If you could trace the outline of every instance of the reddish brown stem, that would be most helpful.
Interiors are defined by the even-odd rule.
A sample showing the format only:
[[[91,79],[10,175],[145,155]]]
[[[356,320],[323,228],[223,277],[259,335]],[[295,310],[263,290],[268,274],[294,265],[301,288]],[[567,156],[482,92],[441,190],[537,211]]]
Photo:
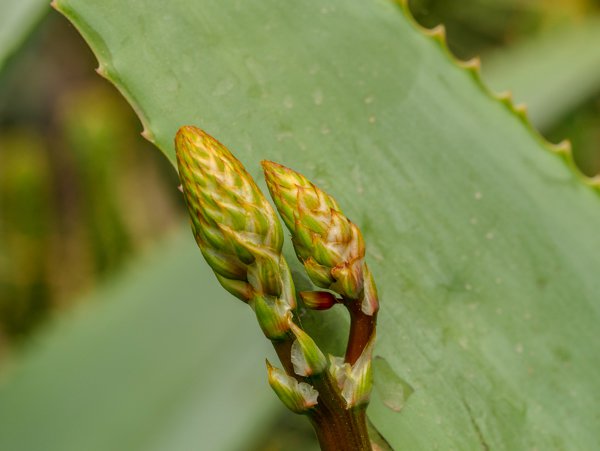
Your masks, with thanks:
[[[365,347],[368,343],[376,329],[376,323],[377,311],[372,315],[367,315],[361,311],[361,300],[346,300],[345,304],[350,314],[351,321],[348,342],[346,352],[345,361],[353,365],[360,356]]]
[[[344,402],[334,386],[335,383],[327,372],[318,376],[306,378],[295,375],[291,359],[291,348],[293,341],[292,336],[287,339],[271,342],[286,372],[300,381],[310,383],[319,393],[318,404],[308,415],[313,426],[321,447],[322,451],[372,451],[366,423],[365,406],[347,410]]]

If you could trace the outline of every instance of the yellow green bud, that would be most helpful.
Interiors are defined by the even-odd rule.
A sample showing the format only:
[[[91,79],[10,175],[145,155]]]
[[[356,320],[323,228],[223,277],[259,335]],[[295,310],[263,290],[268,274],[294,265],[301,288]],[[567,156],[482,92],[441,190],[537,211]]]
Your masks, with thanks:
[[[288,375],[282,370],[271,365],[267,359],[268,381],[273,390],[283,403],[292,411],[299,414],[307,413],[312,408],[318,404],[318,399],[319,393],[310,385],[304,382],[299,382],[294,378]]]
[[[284,166],[268,161],[262,162],[268,188],[280,214],[291,233],[296,254],[303,263],[311,280],[319,287],[331,289],[348,299],[359,299],[363,292],[363,273],[365,250],[364,241],[358,227],[345,216],[333,198],[310,182],[306,177]]]

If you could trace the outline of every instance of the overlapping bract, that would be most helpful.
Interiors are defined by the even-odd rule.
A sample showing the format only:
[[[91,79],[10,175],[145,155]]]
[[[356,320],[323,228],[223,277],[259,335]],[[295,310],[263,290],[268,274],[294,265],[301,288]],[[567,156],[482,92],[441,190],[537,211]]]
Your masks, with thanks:
[[[352,366],[341,358],[329,355],[329,371],[334,380],[336,381],[342,397],[344,399],[347,408],[354,408],[368,404],[373,384],[372,371],[372,353],[375,340],[375,335],[373,335],[356,362]]]
[[[377,293],[370,273],[364,261],[365,247],[362,235],[358,227],[343,214],[336,201],[329,195],[317,187],[302,175],[288,168],[270,161],[262,161],[268,188],[280,214],[292,235],[292,239],[297,256],[302,262],[309,276],[315,285],[337,292],[346,299],[353,300],[360,299],[363,312],[368,315],[374,314],[378,308]]]
[[[289,319],[295,306],[295,296],[292,279],[286,262],[281,253],[283,238],[282,228],[273,209],[243,166],[222,144],[198,128],[186,125],[178,131],[175,142],[177,159],[184,196],[190,214],[194,235],[203,255],[224,288],[253,307],[263,331],[271,339],[281,338],[289,329]]]
[[[307,413],[309,410],[318,404],[318,392],[311,385],[304,382],[299,382],[294,378],[288,375],[283,371],[271,365],[267,359],[268,382],[274,391],[287,408],[296,413],[301,414]]]

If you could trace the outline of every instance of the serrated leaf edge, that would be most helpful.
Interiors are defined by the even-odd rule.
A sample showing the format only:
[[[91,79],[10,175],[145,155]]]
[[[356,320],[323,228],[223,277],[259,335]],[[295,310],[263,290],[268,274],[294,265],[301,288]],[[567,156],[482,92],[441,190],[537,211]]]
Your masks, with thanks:
[[[574,160],[571,142],[567,139],[557,143],[551,143],[539,132],[528,117],[527,107],[524,103],[514,104],[511,91],[495,92],[487,86],[481,74],[481,62],[479,56],[463,62],[457,58],[450,49],[447,42],[445,26],[441,24],[429,29],[420,25],[414,17],[409,6],[409,0],[391,0],[398,5],[411,24],[420,32],[438,44],[450,61],[468,72],[476,83],[485,94],[498,101],[505,107],[531,132],[533,137],[546,149],[561,159],[580,181],[589,186],[600,195],[600,174],[591,177],[583,173]]]

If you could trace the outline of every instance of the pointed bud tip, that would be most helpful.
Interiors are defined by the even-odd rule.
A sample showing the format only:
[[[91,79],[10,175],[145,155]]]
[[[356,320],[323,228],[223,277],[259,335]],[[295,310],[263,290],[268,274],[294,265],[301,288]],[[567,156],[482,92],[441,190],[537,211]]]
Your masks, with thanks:
[[[278,163],[268,160],[261,160],[261,165],[265,171],[274,171],[280,169],[289,169],[282,165]]]
[[[278,189],[280,184],[283,183],[285,177],[290,175],[295,179],[302,176],[295,171],[281,164],[268,160],[261,160],[261,166],[263,167],[263,171],[265,175],[265,179],[272,189]]]

